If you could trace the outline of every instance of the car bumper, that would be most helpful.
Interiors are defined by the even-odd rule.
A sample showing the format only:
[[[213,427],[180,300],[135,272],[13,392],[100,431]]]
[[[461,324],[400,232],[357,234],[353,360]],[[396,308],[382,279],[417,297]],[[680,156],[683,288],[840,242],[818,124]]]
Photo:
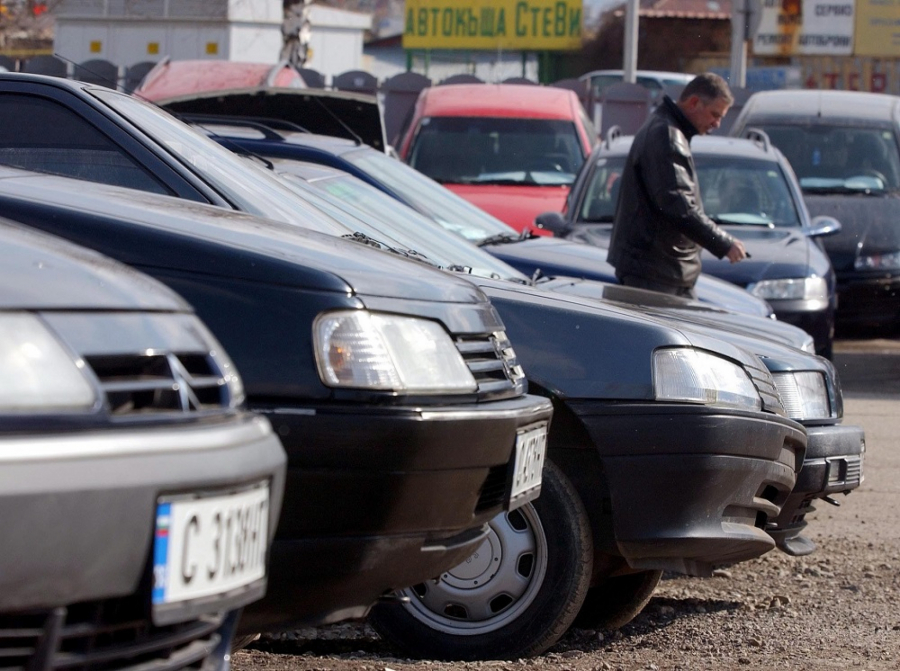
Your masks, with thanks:
[[[597,447],[610,497],[602,503],[602,510],[588,513],[611,515],[611,523],[598,528],[609,528],[614,539],[612,550],[626,559],[631,568],[670,570],[696,575],[708,575],[714,567],[760,556],[774,547],[774,541],[764,530],[765,520],[776,517],[792,491],[805,453],[807,436],[801,424],[767,413],[728,411],[700,406],[655,403],[610,405],[586,404],[575,409]]]
[[[22,666],[27,669],[37,662],[28,650],[39,650],[51,656],[62,655],[74,665],[85,668],[101,665],[121,666],[132,662],[138,646],[146,665],[156,662],[174,670],[203,662],[206,669],[226,668],[227,654],[239,607],[263,595],[265,579],[225,595],[166,605],[151,615],[151,560],[158,500],[171,495],[227,493],[250,483],[269,482],[268,539],[274,536],[284,484],[285,453],[266,420],[245,413],[229,420],[168,427],[21,435],[0,439],[0,521],[4,530],[3,552],[0,557],[0,635],[10,648],[23,649]],[[53,642],[65,642],[67,652],[55,649]]]
[[[259,409],[268,416],[287,450],[289,463],[283,513],[273,548],[267,597],[244,610],[239,632],[248,633],[362,617],[381,596],[433,577],[467,558],[483,539],[485,523],[508,506],[516,435],[524,429],[549,422],[553,408],[545,398],[525,396],[517,399],[472,406],[424,408],[324,407],[315,410]]]
[[[794,488],[778,517],[769,520],[766,530],[775,540],[779,548],[789,554],[796,556],[807,555],[815,550],[815,544],[800,534],[807,525],[806,516],[814,511],[813,502],[818,498],[823,498],[836,493],[847,493],[858,487],[864,479],[863,469],[865,448],[865,435],[862,427],[850,425],[808,427],[808,444],[806,457]]]
[[[839,276],[837,285],[838,299],[837,321],[839,325],[851,328],[868,327],[878,328],[882,327],[895,328],[900,318],[900,274],[891,276],[869,277],[871,278]]]

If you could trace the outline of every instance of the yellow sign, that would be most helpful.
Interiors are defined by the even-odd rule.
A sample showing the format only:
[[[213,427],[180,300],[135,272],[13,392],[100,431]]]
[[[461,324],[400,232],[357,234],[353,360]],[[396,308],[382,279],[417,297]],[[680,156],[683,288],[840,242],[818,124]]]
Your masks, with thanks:
[[[403,45],[404,49],[523,50],[531,51],[550,50],[576,50],[581,48],[583,12],[582,0],[406,0]]]
[[[98,53],[102,52],[102,41],[90,41],[89,45],[89,49],[90,53]]]
[[[900,57],[900,0],[856,0],[855,54],[861,56]]]

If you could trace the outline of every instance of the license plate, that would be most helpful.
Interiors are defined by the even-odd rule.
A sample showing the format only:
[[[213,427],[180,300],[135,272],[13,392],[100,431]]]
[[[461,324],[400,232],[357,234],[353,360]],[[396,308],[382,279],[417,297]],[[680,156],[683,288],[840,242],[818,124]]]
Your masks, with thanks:
[[[261,483],[253,488],[221,495],[186,497],[168,497],[157,502],[152,601],[155,606],[226,594],[265,578],[269,503],[269,483]]]
[[[539,496],[548,434],[548,424],[544,424],[526,429],[518,433],[516,440],[516,450],[514,475],[511,493],[511,509],[519,506]]]

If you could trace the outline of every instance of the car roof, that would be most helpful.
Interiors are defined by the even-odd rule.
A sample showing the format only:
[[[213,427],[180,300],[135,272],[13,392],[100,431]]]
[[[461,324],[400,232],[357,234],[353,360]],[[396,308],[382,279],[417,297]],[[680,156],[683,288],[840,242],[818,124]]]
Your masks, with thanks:
[[[692,152],[696,155],[737,157],[776,162],[780,160],[781,154],[774,146],[768,143],[768,139],[751,140],[751,139],[709,135],[695,137],[691,143]],[[594,152],[593,159],[602,156],[624,156],[629,152],[634,136],[619,136],[611,141],[598,144]]]
[[[423,117],[449,116],[533,118],[563,119],[568,120],[574,118],[579,102],[576,94],[572,90],[539,85],[511,84],[459,84],[434,86],[424,90],[420,96]]]
[[[884,94],[853,91],[823,90],[786,90],[760,92],[753,94],[745,105],[742,116],[752,117],[752,122],[767,121],[773,122],[785,118],[805,119],[811,122],[855,120],[873,122],[886,122],[897,119],[900,114],[900,97]]]
[[[636,70],[634,75],[665,80],[678,80],[686,83],[692,80],[696,75],[672,71],[644,70]],[[595,76],[608,75],[623,75],[623,69],[602,69],[588,72],[580,76],[578,80],[585,80]]]

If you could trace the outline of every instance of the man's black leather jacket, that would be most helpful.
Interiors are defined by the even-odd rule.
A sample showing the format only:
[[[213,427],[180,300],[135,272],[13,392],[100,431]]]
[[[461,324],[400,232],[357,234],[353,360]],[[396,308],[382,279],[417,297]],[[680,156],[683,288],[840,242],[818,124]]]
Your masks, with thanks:
[[[635,136],[621,179],[618,204],[610,243],[609,260],[615,267],[617,276],[635,275],[678,287],[692,287],[701,271],[701,246],[720,258],[726,255],[735,240],[721,229],[704,213],[689,142],[698,131],[669,97],[665,96],[663,101]]]

